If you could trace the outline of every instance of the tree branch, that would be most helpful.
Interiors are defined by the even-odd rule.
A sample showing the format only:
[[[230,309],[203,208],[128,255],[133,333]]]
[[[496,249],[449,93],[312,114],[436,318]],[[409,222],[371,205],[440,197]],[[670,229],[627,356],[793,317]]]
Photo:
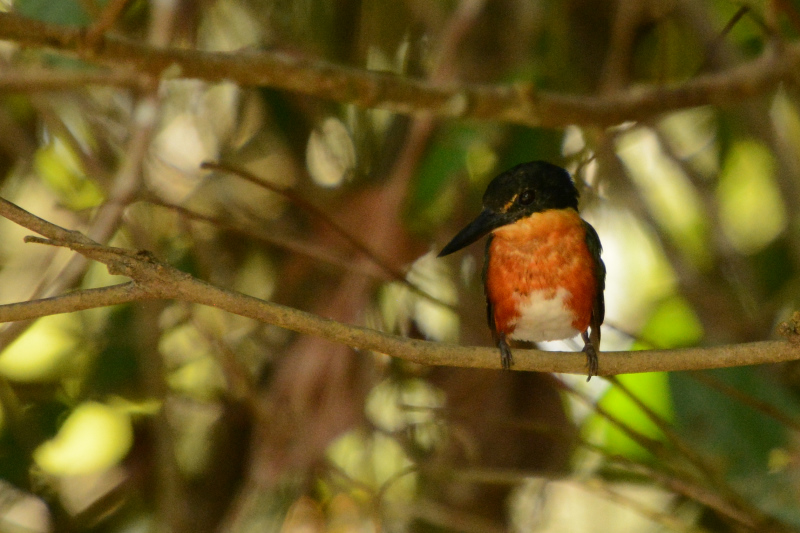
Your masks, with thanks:
[[[195,78],[213,82],[228,80],[244,86],[270,87],[370,108],[379,108],[405,114],[427,111],[439,116],[493,120],[532,126],[556,127],[571,124],[607,126],[630,120],[642,120],[667,111],[710,104],[725,106],[769,92],[783,82],[794,82],[800,62],[800,44],[786,45],[779,54],[769,52],[751,61],[725,71],[699,76],[675,86],[644,86],[599,96],[564,95],[546,91],[538,91],[529,83],[504,85],[444,84],[333,64],[322,60],[311,60],[280,52],[244,52],[228,53],[156,47],[108,36],[88,40],[85,31],[31,20],[8,13],[0,13],[0,39],[13,41],[28,47],[47,47],[73,53],[87,60],[114,66],[124,63],[143,73],[160,76]]]
[[[348,325],[305,312],[211,285],[156,260],[148,252],[140,252],[100,245],[79,232],[67,230],[35,216],[0,197],[0,215],[44,236],[49,240],[31,239],[53,245],[66,246],[89,258],[106,264],[111,273],[128,276],[135,282],[105,288],[80,291],[55,298],[10,304],[0,306],[0,322],[23,320],[59,313],[154,298],[178,300],[211,306],[236,314],[304,334],[315,335],[359,349],[372,350],[421,364],[487,368],[500,368],[500,358],[495,348],[469,347],[404,338],[357,326]],[[771,363],[800,359],[800,344],[786,341],[772,341],[725,346],[628,352],[602,352],[600,358],[600,375],[656,371],[690,370]],[[515,370],[585,374],[585,358],[582,353],[515,350]]]
[[[65,313],[152,299],[150,293],[133,283],[130,282],[111,286],[93,289],[79,290],[55,297],[44,298],[31,301],[0,305],[0,323],[28,320],[51,315]]]
[[[141,88],[143,85],[140,74],[119,69],[111,71],[104,70],[100,71],[56,71],[52,69],[36,68],[28,68],[26,69],[13,69],[5,70],[0,80],[0,91],[33,93],[41,91],[58,91],[73,90],[91,85],[114,86],[137,88]]]

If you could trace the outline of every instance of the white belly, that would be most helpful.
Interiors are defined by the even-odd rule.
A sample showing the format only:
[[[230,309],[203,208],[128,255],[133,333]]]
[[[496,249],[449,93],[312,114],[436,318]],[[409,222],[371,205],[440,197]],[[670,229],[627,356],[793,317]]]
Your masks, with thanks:
[[[552,298],[545,298],[545,291],[537,291],[530,294],[527,299],[521,301],[519,308],[521,312],[520,316],[513,322],[514,326],[513,333],[509,336],[513,339],[528,341],[544,341],[565,339],[573,337],[580,332],[572,326],[573,316],[566,308],[565,301],[571,294],[565,289],[560,287]]]

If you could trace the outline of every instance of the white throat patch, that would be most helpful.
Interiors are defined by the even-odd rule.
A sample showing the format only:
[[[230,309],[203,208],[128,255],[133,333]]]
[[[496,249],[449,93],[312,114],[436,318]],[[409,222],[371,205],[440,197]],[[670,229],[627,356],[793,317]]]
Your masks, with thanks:
[[[538,341],[559,340],[573,337],[579,333],[572,325],[573,317],[571,312],[566,308],[565,301],[571,294],[561,286],[552,298],[545,298],[546,291],[534,291],[525,299],[520,299],[520,315],[513,323],[515,327],[511,335],[512,339],[536,342]]]

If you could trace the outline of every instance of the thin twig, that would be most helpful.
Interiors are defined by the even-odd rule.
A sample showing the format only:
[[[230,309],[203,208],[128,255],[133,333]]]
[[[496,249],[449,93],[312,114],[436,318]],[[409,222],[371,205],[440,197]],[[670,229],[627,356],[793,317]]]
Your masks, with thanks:
[[[582,439],[578,441],[581,446],[600,454],[608,460],[608,465],[612,468],[622,470],[623,475],[636,475],[659,484],[666,489],[674,492],[716,511],[722,516],[750,529],[754,527],[755,521],[743,511],[735,507],[713,490],[701,484],[695,479],[690,479],[678,472],[666,471],[663,464],[657,462],[652,464],[640,463],[626,457],[610,453],[600,446]]]
[[[296,193],[290,188],[277,185],[261,178],[240,167],[221,162],[207,161],[200,165],[202,169],[213,170],[229,173],[255,185],[280,195],[284,197],[297,207],[317,218],[328,226],[348,243],[378,266],[392,278],[398,280],[405,279],[405,274],[382,259],[364,243],[354,236],[345,228],[323,210]]]
[[[751,11],[750,7],[746,5],[739,8],[734,14],[725,26],[720,31],[720,33],[717,38],[718,41],[722,41],[730,32],[735,26],[747,13]]]
[[[618,379],[613,376],[608,378],[611,383],[615,387],[634,403],[637,407],[664,435],[669,442],[674,446],[676,451],[683,456],[710,480],[719,482],[722,478],[715,472],[711,468],[705,460],[680,437],[670,423],[657,413]]]
[[[145,300],[154,298],[146,290],[131,282],[99,288],[79,290],[58,296],[29,301],[2,305],[2,314],[7,314],[15,316],[15,320],[27,320],[57,314],[72,312]]]
[[[154,197],[149,197],[145,200],[151,204],[169,209],[186,219],[208,223],[222,230],[240,234],[250,239],[294,253],[306,256],[317,261],[324,262],[355,273],[388,281],[393,279],[375,268],[358,262],[354,262],[349,258],[335,254],[319,246],[303,242],[298,239],[282,236],[271,233],[258,232],[232,224],[227,220],[221,217],[202,214],[185,207],[167,202]]]
[[[655,457],[660,459],[666,464],[672,458],[664,444],[660,441],[646,435],[633,428],[618,417],[599,405],[587,394],[563,381],[559,381],[559,386],[579,400],[596,414],[606,420],[622,432],[630,439]]]
[[[403,283],[413,292],[443,307],[453,309],[454,306],[428,293],[409,281],[401,270],[396,268],[383,259],[368,245],[359,239],[327,213],[289,188],[283,187],[262,179],[246,170],[226,163],[208,161],[201,164],[201,168],[230,173],[258,186],[283,196],[296,206],[312,215],[320,220],[383,271],[393,280]]]
[[[574,484],[575,486],[584,490],[596,493],[610,501],[639,514],[645,518],[670,530],[675,531],[695,531],[696,527],[677,517],[667,511],[653,508],[643,503],[637,499],[614,488],[611,483],[598,479],[592,479],[585,483]]]
[[[86,40],[89,47],[96,49],[104,33],[112,28],[121,15],[129,0],[111,0],[105,6],[99,16],[88,29],[86,33]]]
[[[689,376],[712,389],[713,389],[773,419],[796,432],[800,433],[800,421],[787,414],[775,406],[742,391],[726,383],[714,376],[706,372],[690,372]]]
[[[739,508],[745,510],[750,516],[755,518],[757,522],[762,523],[766,521],[766,516],[756,507],[752,505],[744,498],[728,483],[723,474],[717,471],[710,462],[688,444],[675,430],[672,426],[621,382],[613,376],[609,378],[613,385],[632,401],[665,436],[674,447],[677,453],[686,459],[705,476],[712,485],[731,502]]]

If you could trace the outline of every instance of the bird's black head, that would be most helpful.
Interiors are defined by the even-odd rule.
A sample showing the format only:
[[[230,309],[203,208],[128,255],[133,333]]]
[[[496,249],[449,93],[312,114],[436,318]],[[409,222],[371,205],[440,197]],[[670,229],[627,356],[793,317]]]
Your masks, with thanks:
[[[528,216],[533,213],[553,209],[573,208],[577,210],[579,194],[569,173],[561,167],[542,161],[535,161],[518,165],[500,174],[490,182],[483,197],[484,210],[489,210],[505,219],[510,223]]]
[[[535,161],[518,165],[496,176],[489,184],[483,198],[483,210],[476,219],[455,236],[451,242],[439,253],[440,257],[450,254],[474,242],[491,231],[502,226],[513,223],[534,213],[554,209],[572,208],[577,210],[579,194],[569,173],[561,167],[542,161]]]

